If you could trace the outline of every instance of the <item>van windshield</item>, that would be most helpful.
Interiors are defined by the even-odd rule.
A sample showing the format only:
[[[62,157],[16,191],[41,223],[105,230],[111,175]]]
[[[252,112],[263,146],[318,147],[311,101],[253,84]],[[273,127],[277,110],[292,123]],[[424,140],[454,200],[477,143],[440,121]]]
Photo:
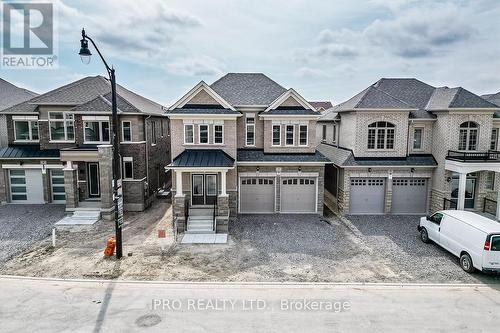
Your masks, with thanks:
[[[491,245],[490,250],[493,251],[500,251],[500,236],[493,236],[491,240]]]

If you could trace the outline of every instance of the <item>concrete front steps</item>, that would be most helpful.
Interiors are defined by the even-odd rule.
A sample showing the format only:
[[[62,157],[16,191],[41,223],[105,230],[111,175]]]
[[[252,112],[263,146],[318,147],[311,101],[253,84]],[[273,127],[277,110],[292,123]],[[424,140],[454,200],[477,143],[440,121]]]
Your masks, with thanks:
[[[67,216],[62,219],[55,224],[57,226],[79,226],[92,225],[101,219],[101,214],[100,209],[89,210],[88,208],[84,209],[79,209],[75,210],[71,216]]]
[[[189,213],[187,224],[187,228],[186,233],[209,234],[214,234],[215,232],[213,229],[213,208],[190,208]]]

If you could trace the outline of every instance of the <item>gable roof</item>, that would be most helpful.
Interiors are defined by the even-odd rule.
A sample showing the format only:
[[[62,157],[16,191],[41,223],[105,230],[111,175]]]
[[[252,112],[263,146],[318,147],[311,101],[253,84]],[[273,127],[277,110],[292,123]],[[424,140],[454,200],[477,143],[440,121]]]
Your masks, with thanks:
[[[107,111],[111,112],[111,85],[109,80],[101,76],[89,76],[55,89],[44,94],[35,97],[25,102],[16,105],[2,111],[5,113],[26,113],[37,112],[38,105],[77,105],[72,111]],[[117,83],[117,98],[118,108],[125,112],[141,112],[151,114],[163,114],[164,110],[162,106],[125,88]]]
[[[329,101],[309,101],[309,104],[315,108],[316,110],[320,111],[320,109],[327,110],[333,107],[332,103]]]
[[[338,120],[338,112],[335,112],[332,107],[322,113],[321,117],[317,120],[320,121],[333,121]]]
[[[286,92],[286,89],[262,73],[228,73],[209,86],[233,106],[268,106],[285,92]]]
[[[410,111],[410,118],[435,118],[431,111],[459,108],[497,108],[499,107],[461,87],[453,88],[444,87],[436,88],[414,78],[383,78],[370,86],[350,99],[332,108],[337,112],[351,111],[359,109],[383,109],[406,110]]]
[[[500,92],[493,94],[489,94],[481,95],[482,98],[500,107]]]
[[[10,107],[26,101],[34,97],[38,96],[38,94],[29,90],[18,87],[11,83],[1,78],[0,79],[0,110],[6,109]]]
[[[240,115],[240,112],[236,111],[233,106],[229,103],[215,91],[203,81],[202,80],[168,109],[168,114],[215,114],[219,113]],[[205,91],[213,100],[220,105],[214,104],[207,105],[201,104],[188,104],[191,99],[199,94],[201,91]],[[221,112],[216,111],[221,109]],[[211,110],[209,111],[203,111],[205,110]]]

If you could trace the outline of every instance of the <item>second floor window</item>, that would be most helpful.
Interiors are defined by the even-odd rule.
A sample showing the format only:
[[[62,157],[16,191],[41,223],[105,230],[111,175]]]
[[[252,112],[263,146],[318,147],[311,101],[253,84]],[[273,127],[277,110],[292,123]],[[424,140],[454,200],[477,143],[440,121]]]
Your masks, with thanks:
[[[368,149],[394,149],[395,126],[391,123],[382,121],[373,123],[368,126]]]
[[[322,125],[322,141],[326,141],[327,137],[327,125]]]
[[[214,125],[214,144],[223,144],[223,125]]]
[[[490,150],[497,150],[498,136],[498,128],[493,128],[492,131],[490,145]]]
[[[300,125],[299,128],[299,145],[302,146],[307,146],[308,142],[308,126],[306,125]]]
[[[477,149],[478,126],[475,122],[469,122],[465,122],[460,125],[459,138],[459,145],[458,150],[468,150],[472,151]]]
[[[421,128],[416,128],[414,129],[413,138],[413,149],[418,150],[422,149],[422,143],[423,129]]]
[[[132,140],[132,133],[131,122],[129,121],[123,121],[122,124],[122,141],[127,142],[133,141]]]
[[[39,141],[38,121],[34,120],[14,120],[14,129],[15,141]]]
[[[286,139],[285,144],[288,145],[294,145],[294,130],[295,126],[293,125],[286,125]]]
[[[255,119],[254,115],[247,115],[245,121],[246,119],[246,145],[249,146],[254,146],[255,144]]]
[[[190,124],[185,124],[184,127],[184,143],[187,144],[193,144],[194,142],[194,125]]]
[[[281,144],[281,125],[273,125],[272,128],[272,145],[275,146],[280,146]]]
[[[208,125],[206,125],[202,124],[204,125],[199,125],[199,143],[202,144],[208,144],[209,142],[209,136]]]
[[[336,143],[337,139],[337,126],[334,124],[332,127],[332,135],[333,137],[332,140],[333,138],[332,142],[335,143]]]
[[[75,140],[74,127],[74,115],[62,112],[49,112],[49,118],[50,140],[53,141],[71,141]]]
[[[84,126],[85,135],[84,140],[86,143],[90,143],[97,142],[97,143],[104,142],[110,142],[110,136],[109,121],[85,121]]]

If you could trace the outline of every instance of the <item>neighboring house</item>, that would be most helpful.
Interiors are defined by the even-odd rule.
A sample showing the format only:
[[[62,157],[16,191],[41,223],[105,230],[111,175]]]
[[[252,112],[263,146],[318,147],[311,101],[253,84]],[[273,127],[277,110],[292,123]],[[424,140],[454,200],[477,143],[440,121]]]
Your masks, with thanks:
[[[326,158],[316,151],[316,122],[321,114],[293,89],[286,89],[263,74],[255,73],[229,73],[209,86],[203,81],[198,84],[170,108],[168,113],[171,125],[172,163],[166,168],[173,171],[173,189],[175,193],[173,200],[173,217],[179,231],[197,232],[227,232],[229,219],[237,214],[278,213],[310,213],[323,214],[323,177]]]
[[[491,94],[481,95],[481,97],[494,104],[500,107],[500,92],[497,93],[493,94]]]
[[[332,103],[329,101],[317,101],[313,102],[309,102],[310,105],[314,107],[317,111],[321,112],[321,113],[333,107]]]
[[[101,211],[103,218],[111,218],[113,210],[112,181],[112,150],[111,88],[109,80],[101,76],[84,78],[38,96],[0,112],[7,117],[8,138],[9,146],[0,150],[0,202],[5,203],[64,203],[68,211],[92,208]],[[120,148],[125,210],[140,211],[145,209],[154,198],[156,191],[168,182],[163,168],[170,162],[169,126],[164,107],[117,85],[117,102],[119,118],[118,133]]]
[[[499,107],[462,88],[433,87],[418,80],[411,79],[381,79],[347,101],[334,107],[324,118],[333,119],[337,127],[337,142],[329,142],[328,134],[325,143],[319,145],[318,149],[333,162],[325,168],[325,188],[343,214],[420,214],[456,206],[460,209],[482,210],[486,206],[496,206],[498,181],[495,172],[500,172],[500,157],[497,151],[500,119],[495,115]]]
[[[0,78],[0,111],[22,102],[23,102],[39,95],[35,93],[26,89],[20,88],[10,83],[5,80]],[[8,146],[7,124],[5,115],[0,114],[0,147]]]

